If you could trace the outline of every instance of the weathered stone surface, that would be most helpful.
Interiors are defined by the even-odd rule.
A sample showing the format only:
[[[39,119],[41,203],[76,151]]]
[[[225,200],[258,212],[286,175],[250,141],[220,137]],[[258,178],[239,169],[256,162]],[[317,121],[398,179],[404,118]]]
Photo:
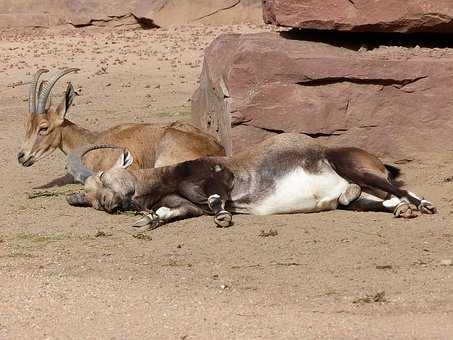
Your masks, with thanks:
[[[263,18],[262,13],[261,0],[179,0],[175,1],[166,1],[166,4],[156,11],[152,17],[156,24],[162,27],[166,27],[178,24],[194,24],[198,23],[215,25],[248,23],[259,24],[263,24]]]
[[[303,133],[317,138],[331,145],[352,145],[362,147],[379,154],[394,157],[404,157],[419,152],[453,148],[453,53],[451,49],[397,48],[381,48],[369,51],[357,51],[317,42],[286,39],[275,33],[241,35],[233,34],[223,35],[216,39],[206,51],[200,86],[194,94],[192,112],[195,123],[218,136],[228,151],[235,152],[274,133],[285,132]]]
[[[128,0],[46,0],[38,1],[28,0],[16,1],[0,1],[0,27],[48,27],[67,23],[77,26],[98,25],[102,26],[111,21],[122,22],[126,25],[132,24],[134,20],[138,24],[144,24],[150,26],[157,25],[161,27],[176,25],[196,23],[213,24],[262,23],[261,0]]]
[[[373,32],[434,32],[453,33],[453,1],[445,0],[428,1],[424,0],[383,0],[379,1],[373,0],[326,0],[322,1],[314,0],[263,0],[264,21],[276,25],[309,29]]]

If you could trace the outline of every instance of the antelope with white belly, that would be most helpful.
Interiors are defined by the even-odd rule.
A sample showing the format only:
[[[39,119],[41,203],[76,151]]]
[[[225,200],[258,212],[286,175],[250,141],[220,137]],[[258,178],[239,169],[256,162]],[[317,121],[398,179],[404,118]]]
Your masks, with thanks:
[[[383,164],[376,156],[357,148],[327,148],[316,143],[309,137],[298,134],[279,134],[233,157],[206,157],[169,166],[151,169],[127,170],[133,161],[130,153],[126,150],[111,169],[96,174],[84,167],[81,161],[83,155],[96,148],[115,147],[111,145],[92,145],[78,150],[69,157],[68,168],[73,175],[86,178],[84,194],[75,194],[67,198],[70,204],[88,206],[111,212],[120,209],[133,209],[146,212],[144,217],[135,224],[138,226],[150,225],[155,227],[173,220],[213,213],[217,225],[223,227],[230,226],[233,213],[261,215],[316,212],[341,208],[353,210],[390,212],[399,217],[413,217],[415,209],[428,214],[436,213],[436,209],[431,203],[400,187],[393,181],[399,174],[398,168]]]

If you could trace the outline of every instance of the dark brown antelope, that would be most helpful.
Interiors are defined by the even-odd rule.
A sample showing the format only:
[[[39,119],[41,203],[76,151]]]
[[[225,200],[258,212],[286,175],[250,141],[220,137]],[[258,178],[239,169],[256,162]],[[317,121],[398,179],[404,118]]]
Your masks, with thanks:
[[[126,149],[112,168],[95,174],[82,165],[81,158],[85,153],[98,148],[116,147],[111,145],[93,145],[84,147],[71,154],[68,160],[68,168],[75,177],[82,173],[86,178],[84,194],[73,194],[67,198],[71,205],[89,206],[110,212],[120,209],[131,209],[148,212],[136,225],[143,226],[148,224],[154,227],[173,220],[214,213],[216,225],[224,227],[231,225],[231,213],[254,214],[258,215],[315,212],[340,208],[355,210],[390,212],[399,217],[414,217],[413,206],[422,213],[434,214],[437,210],[431,203],[398,186],[393,179],[400,173],[397,168],[383,164],[376,156],[357,148],[326,148],[315,143],[307,136],[296,134],[279,134],[231,158],[223,157],[206,157],[160,168],[126,171],[134,161],[131,155]]]
[[[124,124],[116,126],[102,132],[93,132],[78,126],[65,117],[73,101],[75,94],[72,84],[68,84],[63,100],[56,108],[51,105],[49,100],[52,89],[59,79],[69,73],[79,70],[75,68],[70,68],[56,74],[47,82],[41,82],[38,87],[40,76],[49,71],[43,68],[37,71],[30,86],[29,99],[29,113],[26,119],[25,140],[18,155],[18,162],[27,168],[42,159],[58,148],[67,154],[77,147],[88,143],[112,143],[127,148],[132,154],[135,160],[132,169],[147,168],[167,165],[204,156],[224,155],[223,147],[211,136],[186,123],[158,124]],[[89,154],[84,161],[89,168],[96,171],[110,168],[119,156],[119,151],[103,150],[101,154]],[[85,178],[76,178],[77,181],[83,182]]]

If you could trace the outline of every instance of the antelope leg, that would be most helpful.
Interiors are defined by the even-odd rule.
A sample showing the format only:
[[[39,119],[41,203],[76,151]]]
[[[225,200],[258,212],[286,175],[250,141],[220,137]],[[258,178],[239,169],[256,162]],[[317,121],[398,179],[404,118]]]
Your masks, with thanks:
[[[180,220],[192,217],[201,216],[204,211],[186,199],[178,195],[169,195],[160,200],[154,207],[157,210],[145,213],[143,217],[134,223],[133,227],[142,227],[146,226],[150,229],[154,229],[162,225],[173,221]]]

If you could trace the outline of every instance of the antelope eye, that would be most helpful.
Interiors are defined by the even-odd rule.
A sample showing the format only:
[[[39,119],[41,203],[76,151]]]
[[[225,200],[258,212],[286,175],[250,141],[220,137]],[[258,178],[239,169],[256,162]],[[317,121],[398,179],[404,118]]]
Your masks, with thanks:
[[[42,128],[41,126],[38,132],[40,135],[43,135],[47,133],[48,129],[48,127],[44,126]]]

